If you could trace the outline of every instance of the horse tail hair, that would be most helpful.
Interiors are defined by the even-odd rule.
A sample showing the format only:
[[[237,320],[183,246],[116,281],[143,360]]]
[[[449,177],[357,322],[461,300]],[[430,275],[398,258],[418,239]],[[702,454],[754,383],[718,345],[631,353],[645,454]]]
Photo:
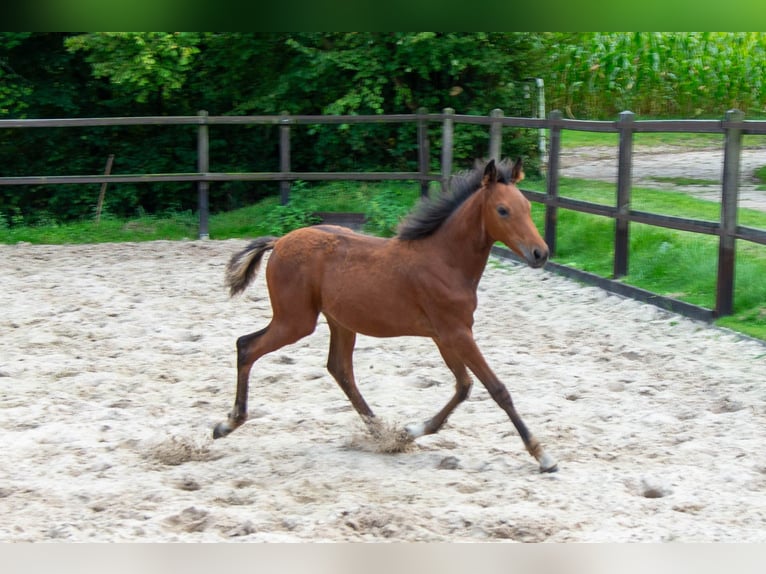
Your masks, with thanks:
[[[232,297],[244,291],[255,277],[260,267],[264,254],[268,251],[273,249],[278,238],[270,236],[258,238],[252,241],[246,248],[232,256],[227,266],[225,280],[226,284],[229,288]]]

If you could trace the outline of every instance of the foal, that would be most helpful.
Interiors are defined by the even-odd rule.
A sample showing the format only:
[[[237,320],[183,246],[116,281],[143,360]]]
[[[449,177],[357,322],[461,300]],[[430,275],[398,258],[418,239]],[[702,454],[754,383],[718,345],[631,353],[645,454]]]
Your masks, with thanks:
[[[472,329],[477,301],[476,290],[494,242],[500,241],[535,268],[545,265],[549,251],[531,219],[530,204],[515,185],[524,177],[520,160],[512,165],[491,160],[483,167],[453,178],[453,192],[424,203],[402,224],[396,237],[387,239],[357,234],[345,228],[323,225],[298,229],[280,238],[264,237],[256,239],[229,261],[226,279],[232,296],[243,291],[256,275],[265,253],[273,249],[265,272],[274,317],[267,327],[237,339],[237,386],[234,406],[227,420],[215,426],[214,439],[226,436],[246,421],[249,378],[255,360],[314,332],[320,312],[325,316],[331,333],[327,368],[370,429],[374,432],[378,421],[356,386],[352,358],[357,333],[375,337],[420,336],[432,338],[456,380],[455,394],[432,419],[404,427],[409,440],[438,431],[455,408],[467,398],[472,384],[469,370],[482,382],[498,405],[507,413],[530,454],[537,459],[541,472],[557,471],[557,464],[526,427],[515,408],[508,391],[487,364],[475,342]]]

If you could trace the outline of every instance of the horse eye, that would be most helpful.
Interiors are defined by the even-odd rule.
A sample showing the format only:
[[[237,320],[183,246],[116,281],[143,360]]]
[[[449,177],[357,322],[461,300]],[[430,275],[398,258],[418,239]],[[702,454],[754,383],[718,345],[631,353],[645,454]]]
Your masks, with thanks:
[[[504,206],[498,206],[497,208],[497,212],[500,216],[504,218],[509,216],[510,214],[509,210]]]

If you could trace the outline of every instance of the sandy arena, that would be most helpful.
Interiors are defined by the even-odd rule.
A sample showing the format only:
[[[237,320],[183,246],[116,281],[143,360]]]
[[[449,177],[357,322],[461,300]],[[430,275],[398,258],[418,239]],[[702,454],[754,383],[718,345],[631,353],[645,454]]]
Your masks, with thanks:
[[[244,240],[62,246],[0,245],[2,304],[0,318],[0,427],[3,433],[0,481],[0,541],[553,541],[697,541],[766,542],[766,453],[766,345],[553,275],[491,260],[480,286],[475,333],[488,361],[510,390],[523,419],[559,462],[560,472],[542,476],[508,420],[479,382],[438,435],[421,438],[405,453],[384,453],[366,437],[361,421],[325,369],[329,335],[323,321],[312,336],[262,359],[253,369],[249,422],[226,439],[212,441],[211,428],[229,412],[235,395],[235,337],[265,327],[271,315],[262,273],[242,298],[230,300],[223,285],[225,264]],[[383,340],[359,337],[355,358],[360,390],[383,421],[397,426],[431,417],[452,395],[453,381],[431,340],[408,338]]]

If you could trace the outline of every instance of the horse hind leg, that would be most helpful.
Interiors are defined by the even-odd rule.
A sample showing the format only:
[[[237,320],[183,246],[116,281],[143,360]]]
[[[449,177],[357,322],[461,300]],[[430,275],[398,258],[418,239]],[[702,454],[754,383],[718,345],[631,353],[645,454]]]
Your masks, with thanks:
[[[433,417],[425,422],[406,425],[405,430],[409,437],[413,440],[421,436],[437,433],[451,414],[458,405],[468,398],[472,384],[471,378],[465,366],[456,355],[450,353],[445,349],[439,346],[439,349],[445,362],[453,373],[456,380],[455,393],[446,405]]]
[[[247,408],[249,385],[249,375],[253,364],[259,357],[264,355],[268,351],[256,349],[256,344],[269,332],[269,326],[261,330],[238,338],[237,343],[237,386],[234,406],[226,421],[219,423],[214,427],[213,434],[214,439],[225,437],[247,420]]]
[[[224,437],[246,422],[250,372],[254,363],[261,357],[267,354],[294,342],[312,333],[316,325],[316,315],[312,320],[307,319],[300,323],[293,322],[289,324],[273,320],[267,327],[259,331],[240,337],[237,341],[237,386],[234,406],[226,421],[218,423],[213,430],[213,439]]]

